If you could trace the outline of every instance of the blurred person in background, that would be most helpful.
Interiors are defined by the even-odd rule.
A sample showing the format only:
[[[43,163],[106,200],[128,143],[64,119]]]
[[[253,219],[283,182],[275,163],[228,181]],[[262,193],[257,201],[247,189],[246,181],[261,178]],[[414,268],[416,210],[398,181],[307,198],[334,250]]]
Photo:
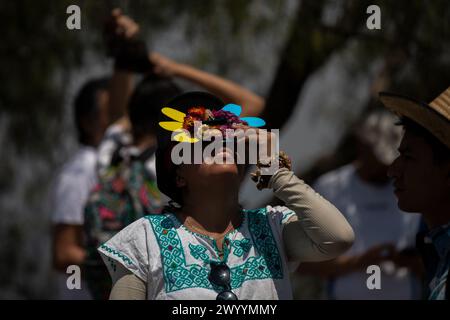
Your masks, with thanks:
[[[100,142],[107,124],[108,112],[108,79],[96,79],[88,82],[82,87],[75,100],[74,107],[75,120],[80,147],[62,168],[55,180],[52,190],[52,212],[53,234],[53,260],[55,268],[64,272],[69,265],[80,265],[86,255],[81,245],[82,241],[83,210],[90,190],[95,184],[97,180],[96,168],[97,160],[97,153],[96,148]],[[65,273],[60,275],[58,282],[59,297],[64,299],[89,298],[83,282],[81,291],[75,290],[68,291],[66,284],[67,276]]]
[[[82,281],[80,290],[69,290],[66,283],[68,275],[64,273],[69,265],[81,266],[86,256],[83,240],[84,208],[90,192],[97,182],[98,147],[104,137],[105,131],[109,125],[124,115],[124,107],[126,103],[127,96],[121,93],[132,85],[129,71],[119,65],[116,60],[116,65],[113,76],[109,79],[105,78],[88,81],[81,89],[74,101],[74,116],[80,147],[73,157],[68,160],[55,179],[51,193],[52,204],[53,244],[53,266],[62,273],[58,275],[58,297],[62,299],[87,299],[91,297],[86,287],[86,283]],[[121,42],[131,38],[138,32],[136,28],[129,28],[127,33],[120,32]]]
[[[107,271],[96,249],[100,245],[126,226],[143,216],[153,212],[158,212],[162,209],[163,199],[156,185],[156,176],[154,167],[156,143],[155,133],[157,124],[157,110],[171,98],[182,91],[170,80],[149,75],[139,84],[131,97],[128,112],[131,125],[131,142],[123,127],[119,123],[111,126],[99,150],[100,160],[98,183],[91,192],[85,208],[84,230],[87,256],[84,262],[84,275],[94,299],[108,299],[111,286],[111,282]]]
[[[387,175],[388,165],[395,157],[402,131],[395,124],[395,117],[384,110],[373,110],[358,125],[355,132],[357,155],[356,161],[319,177],[314,186],[317,191],[332,202],[347,218],[355,233],[355,241],[352,248],[344,255],[325,263],[300,265],[299,273],[317,275],[327,279],[328,298],[335,299],[419,299],[421,294],[419,277],[422,273],[420,259],[415,249],[415,237],[419,227],[420,215],[405,213],[397,208],[392,186]],[[366,283],[369,275],[366,271],[369,265],[378,265],[381,270],[381,289],[369,290]]]
[[[429,291],[428,300],[450,300],[450,277],[449,273],[450,263],[450,88],[448,88],[429,104],[400,95],[389,93],[380,93],[380,99],[386,107],[399,115],[404,129],[404,134],[399,149],[400,154],[389,168],[389,176],[393,178],[395,190],[399,208],[407,212],[420,212],[429,230],[424,242],[432,243],[434,248],[433,252],[424,252],[423,258],[427,270],[432,272],[433,277],[428,286]]]
[[[127,114],[109,127],[99,148],[99,180],[89,197],[85,209],[85,235],[87,256],[84,262],[84,274],[94,299],[108,299],[112,281],[96,249],[124,227],[143,216],[152,213],[158,213],[162,208],[164,201],[156,186],[155,161],[154,153],[156,148],[156,131],[159,112],[169,99],[181,93],[181,89],[172,80],[176,78],[187,80],[196,85],[215,93],[226,101],[236,101],[242,105],[248,106],[247,114],[251,115],[260,114],[264,105],[264,100],[255,94],[236,84],[222,78],[174,61],[157,53],[147,54],[145,43],[138,37],[139,24],[124,14],[119,9],[115,9],[106,25],[106,37],[109,51],[115,58],[116,66],[129,71],[126,77],[121,77],[115,87],[111,87],[110,95],[115,95],[118,101],[126,104],[131,91],[130,82],[133,73],[144,73],[144,78],[137,86],[129,99],[128,107],[121,107],[127,109]],[[121,34],[132,35],[129,41],[123,43]]]

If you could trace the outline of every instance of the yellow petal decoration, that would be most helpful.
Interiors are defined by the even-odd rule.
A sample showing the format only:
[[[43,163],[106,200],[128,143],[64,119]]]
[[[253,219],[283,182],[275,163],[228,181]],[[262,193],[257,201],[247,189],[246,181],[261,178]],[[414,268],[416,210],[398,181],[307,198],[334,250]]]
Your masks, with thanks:
[[[183,123],[185,118],[186,114],[182,112],[169,107],[166,107],[162,108],[161,112],[165,115],[176,121]]]
[[[185,132],[181,132],[173,137],[173,140],[179,142],[183,142],[194,143],[199,141],[199,139],[195,138],[196,137],[192,138]]]
[[[183,123],[182,122],[170,121],[162,121],[164,122],[159,122],[159,125],[164,129],[170,131],[176,131],[182,129],[183,125]]]

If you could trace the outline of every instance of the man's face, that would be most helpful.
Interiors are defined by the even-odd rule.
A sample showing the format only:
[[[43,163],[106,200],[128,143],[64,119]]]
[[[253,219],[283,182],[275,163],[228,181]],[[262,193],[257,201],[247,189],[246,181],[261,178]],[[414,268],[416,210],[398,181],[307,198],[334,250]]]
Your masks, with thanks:
[[[395,194],[398,200],[398,205],[401,210],[409,212],[427,212],[448,197],[448,177],[447,166],[437,164],[434,160],[431,146],[421,137],[416,135],[412,132],[406,130],[399,148],[400,155],[396,159],[389,168],[388,175],[394,179]]]

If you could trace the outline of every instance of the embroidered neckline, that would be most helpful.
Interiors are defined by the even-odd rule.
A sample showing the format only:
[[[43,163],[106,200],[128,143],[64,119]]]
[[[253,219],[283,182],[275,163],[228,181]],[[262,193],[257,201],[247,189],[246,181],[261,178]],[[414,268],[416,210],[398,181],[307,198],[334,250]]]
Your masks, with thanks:
[[[180,227],[188,233],[194,236],[202,238],[207,240],[211,242],[214,248],[217,259],[211,259],[211,261],[216,261],[227,262],[231,249],[230,244],[231,246],[232,239],[245,225],[247,222],[247,210],[243,209],[241,211],[242,219],[240,224],[235,228],[224,235],[223,240],[226,246],[222,245],[222,250],[220,250],[217,244],[217,240],[207,235],[196,232],[191,230],[180,221],[175,213],[170,213],[172,212],[167,213],[168,215],[173,221],[175,225]]]
[[[161,252],[161,259],[166,293],[189,288],[204,288],[217,291],[221,289],[212,285],[208,279],[210,268],[210,259],[205,262],[206,251],[194,244],[188,244],[188,253],[194,251],[200,262],[188,264],[185,255],[185,249],[177,230],[172,214],[168,213],[161,215],[150,215],[145,217],[151,225]],[[279,250],[265,208],[252,210],[246,210],[248,228],[251,238],[249,250],[254,247],[254,256],[250,256],[240,264],[230,266],[231,274],[231,284],[232,290],[241,287],[245,281],[268,279],[283,279],[283,265]]]
[[[192,230],[191,230],[182,223],[181,222],[178,218],[176,214],[171,212],[167,212],[167,213],[172,220],[174,220],[175,224],[180,227],[187,232],[195,236],[196,236],[209,240],[214,243],[215,246],[217,247],[215,239],[207,235],[196,232]],[[224,235],[224,239],[226,239],[230,240],[230,237],[235,235],[238,231],[240,231],[247,222],[247,211],[249,210],[243,209],[241,211],[242,218],[241,223],[237,227],[232,230],[231,230]]]

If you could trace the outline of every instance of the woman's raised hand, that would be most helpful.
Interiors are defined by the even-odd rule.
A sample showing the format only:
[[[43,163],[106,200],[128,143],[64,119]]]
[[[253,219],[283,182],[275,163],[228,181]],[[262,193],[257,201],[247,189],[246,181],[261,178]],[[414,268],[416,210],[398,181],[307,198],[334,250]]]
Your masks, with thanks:
[[[256,166],[256,171],[251,174],[251,178],[255,182],[259,191],[263,189],[268,188],[269,182],[273,174],[267,174],[263,175],[263,169],[271,166],[272,163],[262,162],[258,162]],[[278,156],[272,157],[272,161],[278,161],[278,169],[285,168],[291,170],[292,165],[290,159],[284,151],[279,152]]]
[[[133,19],[128,16],[124,15],[119,7],[112,10],[111,15],[107,21],[105,25],[105,36],[108,38],[115,38],[130,39],[134,37],[138,34],[140,29],[139,25]]]
[[[278,136],[264,129],[255,128],[239,124],[235,124],[233,127],[237,139],[237,143],[245,143],[245,155],[240,155],[238,146],[238,157],[245,156],[245,160],[256,159],[256,171],[251,174],[253,180],[256,184],[257,188],[260,190],[268,187],[270,179],[277,169],[284,168],[291,170],[292,165],[290,159],[284,151],[278,152]]]
[[[165,77],[172,77],[176,76],[179,65],[178,63],[173,60],[158,53],[154,52],[150,53],[149,58],[153,65],[153,72],[158,75]]]
[[[237,140],[238,146],[245,143],[245,159],[253,161],[248,164],[255,164],[260,161],[262,162],[267,161],[274,156],[277,152],[278,141],[277,136],[273,133],[265,129],[261,129],[247,126],[248,125],[235,124],[231,127],[234,131],[234,135]],[[244,156],[243,154],[238,156]],[[238,151],[240,150],[239,146]]]

